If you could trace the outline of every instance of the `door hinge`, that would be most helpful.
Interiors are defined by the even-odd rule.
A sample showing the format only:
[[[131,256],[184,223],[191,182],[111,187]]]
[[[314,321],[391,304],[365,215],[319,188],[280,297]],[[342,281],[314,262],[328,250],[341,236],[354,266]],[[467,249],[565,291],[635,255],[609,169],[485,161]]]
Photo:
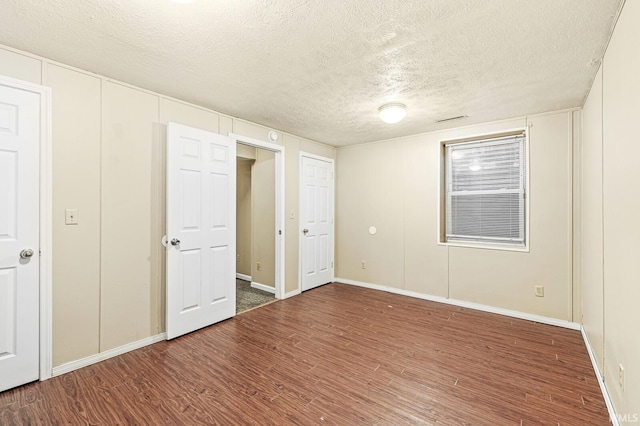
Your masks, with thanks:
[[[332,260],[331,264],[331,268],[335,267],[334,266],[334,262]]]

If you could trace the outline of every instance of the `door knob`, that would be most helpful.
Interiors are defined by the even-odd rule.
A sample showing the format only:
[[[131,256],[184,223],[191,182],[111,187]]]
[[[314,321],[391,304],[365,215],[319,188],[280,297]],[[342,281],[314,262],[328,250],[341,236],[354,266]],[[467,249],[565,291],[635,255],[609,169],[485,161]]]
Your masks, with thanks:
[[[302,229],[304,230],[302,231],[304,235],[307,235],[309,231],[309,230],[305,228],[306,229]]]
[[[176,238],[173,238],[171,241],[171,245],[176,246],[180,244],[180,240]]]
[[[33,256],[34,253],[32,249],[25,249],[20,252],[20,257],[23,259],[27,259]]]

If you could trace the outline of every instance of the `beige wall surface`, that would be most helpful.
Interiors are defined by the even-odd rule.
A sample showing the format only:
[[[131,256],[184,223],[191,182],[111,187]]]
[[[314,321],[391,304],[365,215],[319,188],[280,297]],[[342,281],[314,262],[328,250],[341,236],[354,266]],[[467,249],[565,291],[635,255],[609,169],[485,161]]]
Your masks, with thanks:
[[[572,321],[571,276],[571,233],[572,191],[570,147],[573,142],[569,133],[572,113],[560,113],[529,118],[530,188],[528,198],[530,205],[529,225],[530,231],[528,236],[530,249],[529,253],[449,247],[449,272],[450,298],[464,300]],[[543,298],[535,297],[534,285],[544,285],[545,294]]]
[[[275,288],[275,271],[276,261],[275,254],[276,250],[275,207],[275,153],[262,149],[257,149],[256,159],[251,168],[251,272],[252,282]]]
[[[165,232],[165,175],[166,123],[171,121],[223,134],[234,133],[268,141],[269,128],[216,113],[203,108],[113,81],[94,74],[0,46],[0,74],[26,81],[41,83],[40,76],[45,75],[44,84],[53,88],[54,218],[53,300],[53,347],[55,367],[123,345],[136,342],[164,331],[165,311],[165,251],[160,242]],[[297,219],[298,164],[301,144],[314,153],[336,157],[334,148],[278,132],[280,143],[287,147],[285,155],[287,207]],[[299,288],[298,273],[297,229],[286,236],[286,289],[289,293]],[[64,226],[65,208],[78,208],[80,224],[72,226]]]
[[[246,121],[239,119],[233,119],[233,133],[239,135],[258,140],[266,142],[271,142],[269,138],[269,133],[274,130],[278,136],[277,144],[282,144],[283,134],[275,130]]]
[[[159,309],[151,303],[152,292],[159,292],[159,282],[151,282],[152,268],[152,253],[159,253],[159,249],[152,242],[152,235],[157,237],[157,210],[152,210],[152,194],[157,191],[157,182],[152,178],[154,133],[157,129],[159,101],[157,96],[107,81],[104,85],[103,108],[102,178],[101,283],[101,351],[111,349],[152,335],[151,325],[152,313]]]
[[[166,123],[173,122],[215,133],[219,132],[219,114],[208,110],[196,107],[192,105],[170,99],[160,98],[160,121],[164,126],[166,132]]]
[[[12,50],[7,50],[0,48],[0,75],[5,76],[37,84],[42,84],[42,61],[38,59],[20,54]]]
[[[339,149],[337,161],[337,242],[336,247],[337,277],[437,296],[446,297],[565,320],[572,320],[571,231],[572,198],[571,157],[573,112],[569,111],[420,135]],[[530,216],[529,253],[438,245],[439,225],[438,218],[439,182],[442,141],[525,128],[530,123]],[[545,298],[534,297],[534,285],[545,285]],[[368,233],[369,226],[376,226],[378,232],[374,236]],[[362,269],[362,261],[366,261],[366,269]]]
[[[404,280],[404,249],[403,242],[405,234],[404,211],[404,180],[403,176],[404,162],[404,145],[392,143],[382,143],[338,150],[336,170],[336,276],[371,283],[403,288]],[[371,225],[377,228],[376,235],[370,235],[368,230]],[[366,269],[362,269],[362,261],[366,262]]]
[[[439,236],[437,199],[431,196],[438,193],[439,175],[438,161],[440,149],[438,143],[424,143],[424,138],[419,136],[407,139],[403,157],[403,176],[405,180],[403,202],[404,208],[404,220],[406,224],[414,228],[404,231],[404,263],[405,277],[404,290],[444,297],[448,297],[448,250],[446,246],[434,244]]]
[[[236,272],[244,275],[251,276],[252,271],[251,250],[252,245],[251,238],[251,214],[252,210],[251,203],[252,198],[251,185],[251,171],[253,160],[237,158],[237,176],[236,207],[236,248],[237,253],[236,260]]]
[[[583,110],[582,157],[581,195],[582,197],[580,209],[581,213],[581,271],[583,324],[599,368],[602,373],[604,364],[604,340],[603,265],[602,162],[602,66],[596,76]]]
[[[239,158],[253,160],[257,159],[256,158],[256,148],[252,146],[249,146],[241,143],[237,143],[236,146],[236,156]]]
[[[231,133],[232,133],[233,125],[233,118],[221,115],[219,117],[219,134],[227,136]]]
[[[299,269],[299,241],[301,230],[299,223],[299,176],[300,166],[299,155],[301,146],[301,142],[298,138],[285,134],[283,138],[283,142],[285,149],[285,238],[285,293],[293,292],[299,289],[300,284]],[[332,158],[335,158],[335,149],[334,149]]]
[[[582,143],[582,110],[574,110],[572,122],[573,142],[571,155],[573,168],[572,173],[572,179],[573,183],[572,188],[573,193],[572,202],[572,233],[573,237],[572,244],[572,267],[571,271],[573,284],[572,297],[573,314],[572,317],[574,322],[579,323],[582,318],[582,300],[581,275],[582,271],[581,267],[582,239],[581,235],[582,231],[581,213],[582,197],[582,190],[581,182],[582,170],[581,166],[582,153],[581,149]]]
[[[53,179],[56,189],[53,199],[53,250],[55,254],[52,273],[55,278],[53,298],[53,339],[56,343],[53,348],[53,363],[57,365],[85,357],[99,352],[100,300],[100,212],[101,105],[101,79],[51,64],[48,69],[44,84],[52,88],[53,134]],[[78,209],[78,225],[65,225],[65,212],[66,208]]]
[[[637,163],[640,156],[637,125],[640,108],[640,56],[637,51],[640,44],[640,1],[627,1],[617,23],[603,61],[602,88],[603,203],[604,317],[604,369],[605,383],[617,412],[640,415],[640,335],[637,328],[640,323],[640,288],[638,277],[638,260],[640,256],[640,229],[638,225],[640,168]],[[624,387],[619,385],[619,366],[624,367]]]

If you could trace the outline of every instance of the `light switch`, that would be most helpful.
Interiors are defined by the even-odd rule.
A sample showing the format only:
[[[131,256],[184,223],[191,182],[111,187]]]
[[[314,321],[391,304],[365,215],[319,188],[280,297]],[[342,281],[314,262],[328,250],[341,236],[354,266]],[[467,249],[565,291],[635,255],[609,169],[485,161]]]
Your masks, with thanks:
[[[65,212],[65,224],[68,225],[77,225],[78,223],[78,209],[66,209]]]

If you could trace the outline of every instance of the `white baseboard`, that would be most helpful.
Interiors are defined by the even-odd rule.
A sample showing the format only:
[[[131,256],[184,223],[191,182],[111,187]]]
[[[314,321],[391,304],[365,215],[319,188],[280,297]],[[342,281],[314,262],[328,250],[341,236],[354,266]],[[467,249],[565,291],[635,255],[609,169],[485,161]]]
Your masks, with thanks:
[[[296,290],[291,291],[285,294],[283,298],[284,299],[285,299],[296,296],[301,294],[301,290],[300,289],[296,289]]]
[[[275,287],[268,286],[257,282],[253,282],[252,280],[251,285],[251,287],[260,290],[274,294],[275,294]]]
[[[398,294],[430,301],[463,307],[507,316],[561,327],[576,330],[580,330],[580,324],[564,320],[500,308],[481,304],[425,294],[387,286],[368,283],[341,278],[336,278],[335,281],[341,283],[382,291]]]
[[[599,381],[603,381],[603,375],[598,365],[589,339],[585,329],[583,325],[581,325],[580,330],[592,364],[597,377]]]
[[[58,376],[108,359],[145,346],[165,340],[166,340],[166,333],[163,332],[157,335],[149,337],[115,348],[93,355],[77,360],[69,362],[53,368],[52,377]]]
[[[236,278],[239,279],[250,282],[252,281],[252,277],[251,276],[239,273],[236,273]]]
[[[607,389],[604,382],[603,377],[599,368],[592,348],[586,331],[581,324],[580,329],[586,347],[597,378],[598,383],[600,387],[604,400],[608,410],[611,423],[615,426],[620,426],[619,420]]]

